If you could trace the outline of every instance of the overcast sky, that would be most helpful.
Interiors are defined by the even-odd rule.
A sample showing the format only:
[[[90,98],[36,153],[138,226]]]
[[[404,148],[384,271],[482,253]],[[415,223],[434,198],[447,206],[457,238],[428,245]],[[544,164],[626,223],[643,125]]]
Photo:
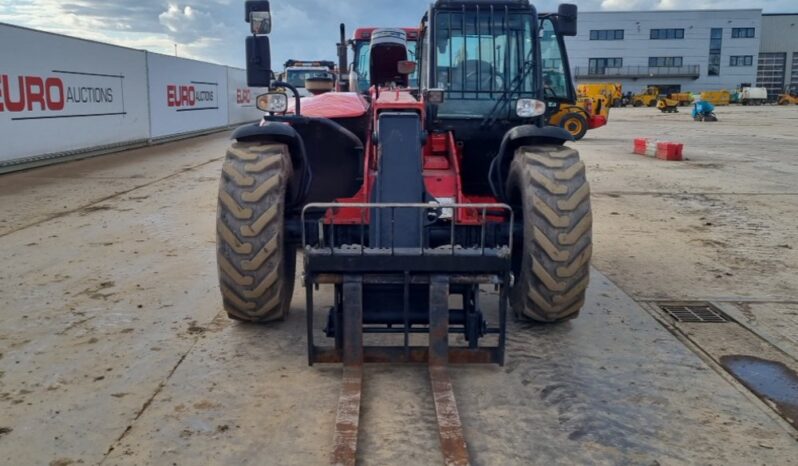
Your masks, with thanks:
[[[243,11],[243,0],[0,0],[0,21],[13,24],[167,54],[174,54],[176,43],[178,55],[228,65],[244,67],[244,39],[248,33]],[[359,26],[416,26],[431,0],[273,0],[274,29],[272,39],[275,68],[289,58],[334,60],[338,26],[340,22],[346,23],[350,31]],[[708,8],[761,8],[766,12],[798,12],[798,0],[577,0],[580,10],[638,10]],[[540,11],[554,11],[559,1],[533,1]]]

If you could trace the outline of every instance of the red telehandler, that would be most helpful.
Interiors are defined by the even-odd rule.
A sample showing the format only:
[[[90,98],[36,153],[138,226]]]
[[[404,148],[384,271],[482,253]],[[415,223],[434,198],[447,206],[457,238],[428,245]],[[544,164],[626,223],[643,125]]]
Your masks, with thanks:
[[[298,247],[303,251],[309,364],[344,363],[332,464],[355,464],[363,363],[428,363],[445,464],[470,464],[447,364],[504,364],[507,306],[519,317],[549,324],[575,318],[584,304],[592,249],[590,191],[578,152],[564,144],[573,139],[566,130],[544,124],[562,99],[576,100],[563,38],[576,34],[577,6],[563,3],[554,14],[539,13],[527,0],[437,0],[422,18],[413,62],[406,29],[371,30],[369,41],[368,89],[328,93],[302,100],[295,96],[289,112],[288,95],[274,91],[258,97],[258,105],[266,114],[260,123],[236,129],[222,171],[218,211],[218,263],[224,307],[233,319],[264,323],[285,318],[291,304]],[[247,39],[248,82],[253,87],[292,88],[272,79],[269,35],[272,19],[268,1],[246,1],[246,16],[254,34]],[[333,304],[322,321],[330,346],[316,344],[317,307],[313,295],[318,285],[330,285],[334,291]],[[398,335],[404,344],[397,346],[364,346],[364,334]],[[486,285],[499,289],[498,309],[482,310],[479,298]],[[428,346],[411,346],[418,333],[428,337]],[[347,44],[339,44],[339,60],[347,64]]]

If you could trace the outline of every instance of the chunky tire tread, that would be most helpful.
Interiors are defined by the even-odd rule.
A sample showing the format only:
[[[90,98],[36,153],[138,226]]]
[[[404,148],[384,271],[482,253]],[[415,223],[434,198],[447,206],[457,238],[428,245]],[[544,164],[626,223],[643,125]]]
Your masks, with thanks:
[[[273,205],[250,225],[243,225],[240,230],[242,235],[248,238],[258,237],[264,230],[267,227],[277,218],[280,211],[280,206],[276,205]]]
[[[280,164],[281,164],[281,160],[277,158],[272,157],[270,158],[266,158],[256,163],[246,164],[244,168],[247,173],[261,173],[268,170],[273,169]]]
[[[537,227],[534,227],[534,239],[537,243],[547,254],[552,260],[559,262],[567,261],[570,257],[570,251],[561,249],[551,241],[541,229]]]
[[[560,172],[555,173],[555,179],[562,181],[568,181],[572,179],[576,176],[582,173],[585,169],[584,163],[580,161],[567,169]]]
[[[589,267],[592,254],[592,220],[589,185],[586,179],[585,166],[580,160],[578,152],[568,147],[551,145],[520,147],[511,165],[507,191],[519,194],[518,204],[522,205],[524,226],[524,246],[518,261],[520,269],[516,271],[516,279],[511,295],[511,304],[516,313],[540,322],[556,322],[575,318],[584,304],[586,291],[589,284]]]
[[[265,196],[279,186],[282,182],[280,175],[275,175],[255,189],[254,191],[242,193],[242,198],[245,202],[252,203],[257,203]]]
[[[568,193],[568,187],[566,184],[558,183],[553,180],[548,178],[543,174],[535,170],[529,170],[528,176],[543,187],[552,194],[559,194],[559,195]]]
[[[572,231],[559,235],[559,240],[560,244],[570,246],[576,244],[587,233],[592,229],[592,214],[588,212]]]
[[[565,165],[565,161],[551,157],[547,154],[525,153],[525,157],[528,162],[532,162],[533,161],[543,165],[549,168],[561,168]]]
[[[237,201],[227,192],[221,192],[219,196],[219,200],[234,217],[239,220],[247,220],[251,218],[253,214],[252,209],[241,207]]]
[[[252,253],[253,249],[253,245],[247,242],[243,242],[232,232],[228,226],[223,223],[219,222],[217,230],[218,238],[226,242],[229,247],[233,249],[233,251],[240,255],[247,255]]]
[[[295,265],[295,251],[284,244],[284,207],[287,182],[291,175],[291,163],[287,147],[283,144],[235,142],[227,153],[220,183],[217,219],[217,258],[221,291],[225,309],[232,319],[251,322],[267,322],[283,319],[288,313],[293,292]]]
[[[589,185],[585,184],[578,190],[568,199],[562,200],[557,201],[557,205],[560,210],[567,211],[573,211],[577,209],[582,203],[585,199],[589,197],[590,193]]]
[[[236,184],[241,187],[251,187],[255,184],[255,180],[252,176],[247,176],[239,172],[235,166],[231,162],[226,162],[223,166],[223,172]]]

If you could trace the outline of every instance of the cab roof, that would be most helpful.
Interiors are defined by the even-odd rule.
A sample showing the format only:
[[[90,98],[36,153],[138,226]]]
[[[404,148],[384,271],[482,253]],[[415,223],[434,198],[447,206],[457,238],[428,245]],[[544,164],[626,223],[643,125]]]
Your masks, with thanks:
[[[531,5],[529,0],[437,0],[434,5],[434,9],[444,9],[459,8],[465,6],[477,5],[489,7],[491,6],[496,7],[504,7],[529,8]]]
[[[365,28],[360,28],[356,29],[354,35],[353,39],[356,41],[370,40],[372,33],[376,30],[384,28],[372,27],[367,27]],[[417,40],[419,36],[419,28],[399,28],[407,33],[407,40]]]

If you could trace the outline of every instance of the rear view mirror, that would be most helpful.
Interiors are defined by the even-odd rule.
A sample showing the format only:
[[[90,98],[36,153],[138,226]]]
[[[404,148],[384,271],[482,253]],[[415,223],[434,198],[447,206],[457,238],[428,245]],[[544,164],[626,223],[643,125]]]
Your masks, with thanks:
[[[262,34],[267,34],[271,32],[270,4],[268,0],[247,0],[245,3],[245,20],[247,23],[251,23],[253,18],[253,14],[257,15],[257,19],[262,22],[265,17],[262,13],[268,13],[269,15],[268,27],[269,31]],[[255,29],[254,24],[252,27],[254,33]]]
[[[577,25],[578,9],[576,4],[560,4],[558,8],[557,29],[560,35],[565,36],[577,36]]]
[[[250,36],[246,38],[247,78],[248,86],[253,87],[269,87],[271,83],[272,72],[271,67],[270,44],[269,37],[264,35]]]
[[[266,35],[271,33],[271,16],[270,12],[252,12],[250,15],[250,21],[251,31],[253,35]]]
[[[404,60],[398,62],[398,73],[401,75],[412,75],[416,71],[417,63],[413,61],[408,61]]]

